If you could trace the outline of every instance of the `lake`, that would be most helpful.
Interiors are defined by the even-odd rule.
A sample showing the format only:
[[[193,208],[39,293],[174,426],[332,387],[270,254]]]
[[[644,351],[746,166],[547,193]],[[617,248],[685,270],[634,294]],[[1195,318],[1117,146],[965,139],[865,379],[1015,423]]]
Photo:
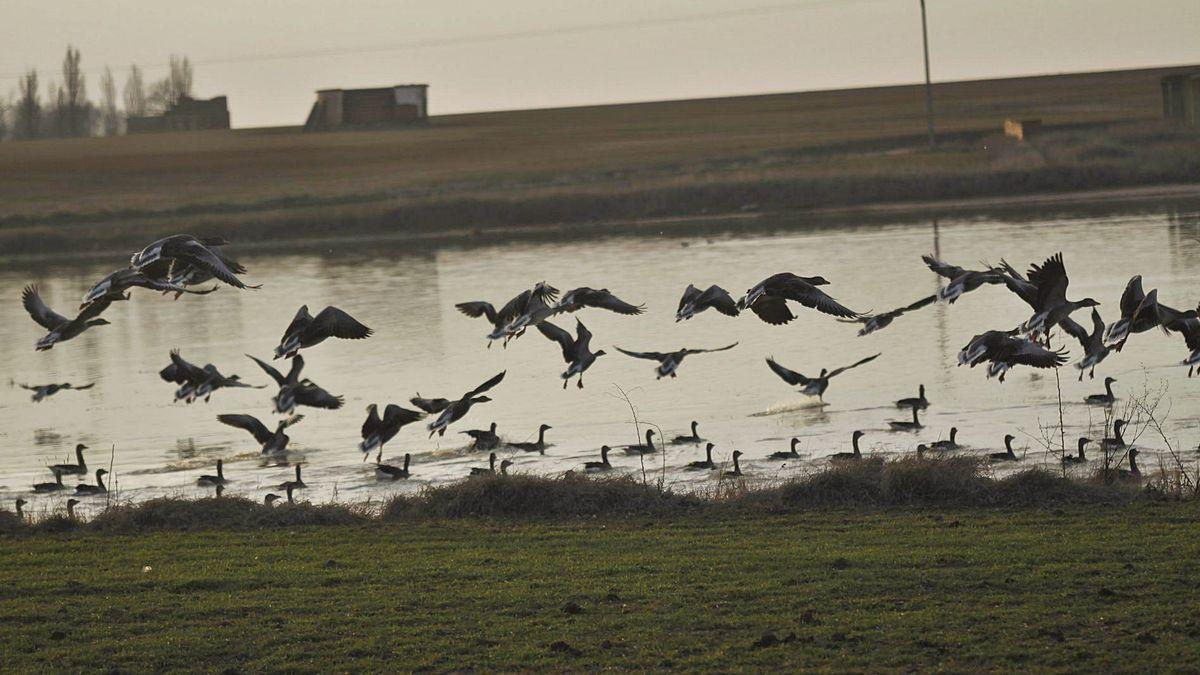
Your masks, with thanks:
[[[1027,306],[1001,286],[983,287],[951,305],[933,304],[868,337],[856,337],[857,327],[805,309],[789,326],[771,327],[748,313],[733,319],[710,310],[685,323],[673,320],[679,297],[686,285],[720,284],[736,296],[775,271],[825,276],[829,294],[858,311],[893,309],[936,291],[939,281],[919,258],[930,251],[967,268],[1004,257],[1021,270],[1062,250],[1071,279],[1070,298],[1095,297],[1107,323],[1119,316],[1118,300],[1129,277],[1139,273],[1164,303],[1186,310],[1200,301],[1200,200],[1175,200],[1070,213],[1019,212],[987,217],[908,218],[891,222],[810,224],[808,216],[780,216],[745,227],[704,221],[593,236],[569,235],[417,247],[385,241],[266,248],[234,245],[226,249],[250,270],[243,278],[264,288],[171,299],[140,289],[104,314],[111,323],[40,354],[32,346],[44,332],[28,318],[19,301],[22,286],[37,282],[49,306],[68,314],[95,280],[127,263],[127,253],[56,261],[11,259],[0,270],[0,374],[0,498],[28,498],[32,512],[60,508],[65,497],[31,498],[29,485],[53,479],[46,465],[70,460],[75,442],[87,443],[90,468],[110,467],[119,500],[212,494],[194,481],[224,458],[230,493],[258,499],[294,473],[289,463],[303,462],[308,501],[374,502],[461,477],[488,461],[457,432],[496,423],[506,441],[535,441],[539,424],[551,424],[545,456],[501,449],[518,473],[558,474],[599,458],[599,446],[636,443],[647,424],[674,438],[696,420],[720,463],[740,449],[747,481],[772,482],[826,465],[825,455],[850,449],[851,432],[862,429],[864,452],[900,456],[957,428],[968,453],[1002,451],[1004,434],[1016,434],[1020,467],[1059,465],[1044,445],[1042,427],[1059,423],[1056,373],[1017,367],[1003,384],[986,378],[984,368],[955,367],[957,352],[976,332],[1011,328],[1028,317]],[[1161,398],[1156,414],[1173,446],[1195,468],[1200,378],[1187,379],[1183,339],[1154,332],[1137,335],[1080,383],[1073,365],[1060,370],[1067,445],[1080,435],[1102,438],[1107,411],[1081,403],[1086,394],[1103,392],[1103,376],[1118,377],[1116,416],[1126,414],[1133,397]],[[243,354],[267,359],[300,304],[314,311],[334,303],[376,330],[366,341],[331,340],[305,351],[305,375],[347,401],[340,411],[300,408],[306,419],[290,429],[293,452],[285,462],[263,462],[250,435],[215,421],[220,413],[252,413],[273,427],[274,383]],[[646,304],[646,315],[628,318],[592,308],[554,320],[571,331],[578,316],[594,334],[593,347],[608,350],[585,376],[585,389],[562,388],[559,347],[532,330],[505,348],[487,345],[488,323],[456,312],[455,302],[484,299],[498,305],[542,279],[565,291],[576,286],[606,287],[627,301]],[[384,460],[398,465],[411,452],[413,479],[380,484],[356,447],[367,404],[407,403],[414,394],[456,398],[503,369],[508,377],[444,437],[429,439],[423,423],[407,426],[386,447]],[[172,403],[175,386],[158,379],[173,347],[195,364],[209,363],[267,389],[218,390],[209,403]],[[717,485],[715,474],[682,471],[687,462],[703,458],[703,445],[674,445],[644,460],[613,452],[615,468],[690,491]],[[766,356],[807,375],[842,366],[881,351],[881,358],[834,378],[822,405],[799,394],[767,369]],[[731,351],[687,357],[676,379],[655,380],[654,364],[617,353],[614,346],[643,352],[736,343]],[[1138,436],[1143,473],[1174,464],[1163,440],[1140,416],[1126,437]],[[886,421],[907,417],[892,401],[915,394],[924,383],[931,403],[919,432],[890,432]],[[17,383],[96,383],[92,390],[62,392],[37,405]],[[799,436],[802,459],[786,463],[764,459]],[[83,512],[100,508],[104,498],[89,498]],[[1083,352],[1071,339],[1072,364]],[[1090,327],[1083,310],[1075,318]]]

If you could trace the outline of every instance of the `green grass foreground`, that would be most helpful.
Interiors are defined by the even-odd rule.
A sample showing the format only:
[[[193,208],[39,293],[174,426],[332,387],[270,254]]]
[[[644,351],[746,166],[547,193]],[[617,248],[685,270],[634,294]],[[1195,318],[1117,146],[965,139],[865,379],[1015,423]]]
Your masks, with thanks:
[[[92,530],[0,538],[0,669],[11,672],[113,668],[128,671],[396,670],[662,668],[707,669],[827,668],[836,670],[927,669],[1047,669],[1095,672],[1192,668],[1200,656],[1200,527],[1196,502],[1133,502],[1121,506],[1067,505],[1060,508],[703,513],[539,521],[477,518],[374,521],[362,524],[207,531],[155,531],[127,534]]]

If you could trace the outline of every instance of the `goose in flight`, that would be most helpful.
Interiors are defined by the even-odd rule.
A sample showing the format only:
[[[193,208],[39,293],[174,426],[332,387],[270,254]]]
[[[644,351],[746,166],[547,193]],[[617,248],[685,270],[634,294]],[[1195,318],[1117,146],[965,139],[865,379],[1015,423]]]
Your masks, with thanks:
[[[1157,307],[1157,293],[1153,289],[1149,295],[1144,292],[1141,275],[1134,275],[1127,283],[1119,302],[1121,317],[1106,328],[1104,335],[1104,345],[1115,351],[1120,351],[1131,334],[1146,332],[1160,325]]]
[[[617,347],[617,350],[631,357],[656,361],[660,363],[655,369],[658,379],[665,377],[675,378],[677,370],[684,358],[689,355],[725,351],[737,346],[737,342],[723,347],[708,349],[700,349],[684,348],[677,351],[668,353],[652,352],[636,352]]]
[[[746,294],[737,303],[738,309],[750,309],[763,321],[772,325],[783,325],[796,318],[787,305],[788,300],[797,302],[804,306],[835,317],[844,318],[856,318],[860,314],[845,307],[817,287],[830,284],[822,276],[802,277],[786,272],[773,275],[748,290]]]
[[[690,283],[680,299],[676,316],[676,322],[690,319],[697,314],[711,308],[727,316],[735,317],[740,314],[738,304],[726,290],[716,285],[711,285],[703,291]]]
[[[269,364],[253,356],[245,354],[251,359],[279,385],[279,392],[272,398],[277,414],[292,414],[297,406],[303,406],[326,409],[340,409],[344,403],[344,398],[338,395],[334,395],[306,378],[301,379],[300,374],[305,364],[303,357],[298,354],[293,358],[291,368],[286,376]]]
[[[210,293],[216,290],[216,286],[204,291],[192,291],[185,287],[199,285],[215,279],[215,275],[205,267],[177,262],[171,267],[167,281],[185,292],[203,294]],[[207,249],[230,270],[243,269],[239,263],[224,253],[220,246],[210,245]],[[261,285],[247,285],[248,288],[257,290],[261,288]],[[176,300],[183,294],[178,290],[174,290]]]
[[[486,317],[493,329],[487,336],[489,348],[492,341],[503,339],[506,346],[509,340],[519,337],[526,325],[510,331],[520,317],[531,317],[536,314],[546,317],[552,313],[551,304],[557,301],[559,290],[543,282],[538,283],[531,289],[525,290],[510,300],[498,311],[491,303],[484,301],[472,301],[455,304],[456,308],[465,315],[472,318]]]
[[[564,361],[568,364],[567,370],[562,373],[563,389],[567,388],[570,378],[578,375],[577,388],[583,389],[582,377],[584,372],[589,369],[598,357],[607,354],[603,349],[591,352],[590,343],[593,334],[577,319],[576,334],[574,338],[565,330],[547,321],[543,321],[537,325],[538,331],[547,338],[559,344]]]
[[[424,415],[419,412],[403,408],[394,404],[389,404],[385,407],[383,416],[379,417],[377,405],[373,403],[367,406],[367,418],[361,428],[361,438],[360,449],[364,454],[364,458],[374,449],[380,449],[397,434],[403,426],[420,420]]]
[[[1099,302],[1089,297],[1078,301],[1071,301],[1065,298],[1069,282],[1061,252],[1049,258],[1040,265],[1033,265],[1027,276],[1029,282],[1037,287],[1034,315],[1021,325],[1019,331],[1025,335],[1044,335],[1078,309],[1099,306]]]
[[[265,388],[260,385],[252,385],[242,382],[238,375],[225,376],[211,363],[200,368],[182,358],[179,349],[173,349],[170,353],[171,363],[159,372],[160,378],[180,385],[175,394],[175,401],[183,399],[190,404],[200,397],[209,402],[212,393],[221,388]]]
[[[838,322],[849,323],[857,323],[862,324],[862,328],[857,332],[859,337],[865,336],[889,326],[893,321],[904,314],[930,305],[937,299],[938,295],[930,295],[908,305],[879,314],[866,314],[852,318],[838,318]]]
[[[33,402],[40,402],[46,398],[52,396],[60,391],[73,390],[77,391],[90,389],[95,386],[95,382],[84,385],[75,385],[69,383],[56,383],[41,385],[37,385],[19,384],[21,388],[34,392],[30,397]]]
[[[90,304],[101,300],[116,301],[129,300],[130,294],[126,292],[131,288],[138,287],[161,292],[176,292],[177,296],[185,293],[199,295],[205,295],[214,292],[218,287],[205,290],[191,290],[167,280],[152,278],[140,271],[129,268],[123,268],[107,275],[93,286],[82,298],[81,309],[85,308]]]
[[[986,284],[997,284],[1004,283],[1004,276],[1001,270],[994,268],[983,270],[970,270],[944,262],[931,255],[926,254],[921,257],[931,271],[948,280],[947,285],[939,289],[935,297],[938,301],[952,304],[961,296]]]
[[[1164,330],[1181,334],[1190,353],[1181,363],[1189,367],[1188,376],[1192,377],[1194,372],[1200,368],[1200,305],[1194,310],[1187,312],[1180,312],[1159,304],[1157,308],[1160,322]]]
[[[275,431],[270,431],[263,423],[253,416],[244,414],[223,414],[216,416],[219,422],[249,432],[259,444],[263,455],[280,454],[286,451],[290,438],[283,430],[303,420],[303,415],[294,415],[278,422]]]
[[[1111,351],[1109,347],[1105,346],[1103,337],[1105,325],[1098,311],[1093,308],[1091,315],[1093,326],[1091,333],[1069,316],[1061,320],[1060,325],[1063,330],[1078,340],[1085,353],[1084,357],[1074,365],[1079,371],[1079,381],[1081,381],[1086,370],[1090,378],[1094,378],[1094,368],[1105,359]]]
[[[91,327],[109,325],[108,321],[98,316],[111,305],[111,300],[102,299],[89,304],[72,319],[68,319],[49,308],[42,300],[37,285],[29,285],[24,288],[22,295],[22,304],[33,320],[49,332],[35,343],[35,351],[45,351],[53,348],[56,344],[73,339]]]
[[[307,305],[303,305],[285,331],[279,345],[275,350],[274,359],[294,357],[300,349],[312,347],[330,338],[351,339],[365,339],[373,335],[373,330],[358,321],[341,309],[331,306],[325,308],[314,317],[309,314]]]
[[[1068,359],[1063,351],[1052,351],[1030,340],[1013,336],[1013,331],[988,331],[974,337],[960,352],[958,358],[958,365],[969,365],[973,367],[984,362],[989,362],[988,377],[999,376],[999,381],[1004,382],[1006,371],[1015,365],[1025,365],[1037,368],[1055,368],[1065,364]]]
[[[181,234],[164,238],[153,242],[131,257],[130,267],[136,271],[141,271],[148,276],[168,279],[184,266],[202,270],[221,282],[240,289],[248,288],[237,276],[246,272],[244,267],[214,253],[209,247],[225,245],[230,242],[221,238],[199,239],[191,235]]]
[[[574,312],[587,307],[603,309],[622,315],[639,315],[644,313],[645,305],[634,305],[618,298],[607,289],[593,289],[589,287],[580,287],[566,292],[553,308],[554,313]]]
[[[878,353],[846,366],[838,368],[831,371],[822,368],[819,375],[811,378],[787,368],[776,362],[773,357],[766,359],[767,364],[771,370],[788,384],[792,386],[802,386],[801,393],[810,396],[818,396],[823,402],[823,394],[828,388],[830,379],[842,373],[872,361],[879,357],[882,353]]]
[[[431,437],[435,434],[443,436],[448,426],[464,417],[469,411],[473,405],[492,401],[489,397],[480,395],[496,386],[504,379],[506,371],[503,371],[453,402],[446,399],[427,399],[437,405],[431,405],[427,412],[434,413],[440,413],[438,418],[427,426]]]

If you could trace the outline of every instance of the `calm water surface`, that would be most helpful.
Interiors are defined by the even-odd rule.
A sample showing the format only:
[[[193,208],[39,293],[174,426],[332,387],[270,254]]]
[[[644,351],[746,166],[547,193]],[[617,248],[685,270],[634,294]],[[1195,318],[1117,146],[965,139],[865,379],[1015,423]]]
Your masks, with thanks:
[[[273,426],[270,389],[219,390],[209,403],[172,403],[173,386],[157,378],[173,347],[196,364],[210,362],[255,384],[271,382],[244,354],[267,358],[298,306],[338,304],[377,331],[367,342],[330,341],[306,351],[306,376],[347,400],[341,411],[300,409],[306,419],[292,429],[292,461],[305,464],[306,500],[366,502],[461,477],[487,457],[467,450],[461,431],[495,422],[507,441],[535,440],[538,424],[552,424],[545,456],[502,450],[520,472],[556,474],[598,457],[598,447],[638,441],[625,390],[642,420],[673,438],[697,419],[721,462],[740,448],[750,481],[772,481],[822,466],[828,453],[847,450],[852,430],[865,429],[864,450],[880,454],[910,453],[917,443],[944,438],[955,424],[970,453],[995,451],[1010,432],[1026,452],[1022,466],[1055,463],[1037,439],[1058,417],[1055,374],[1018,367],[1003,384],[985,379],[983,369],[955,368],[956,352],[978,331],[1012,327],[1028,316],[1025,304],[999,286],[980,289],[950,307],[935,304],[862,339],[855,327],[807,310],[788,327],[770,327],[748,314],[733,320],[710,311],[688,322],[674,323],[674,310],[683,287],[719,283],[736,294],[775,271],[826,276],[832,295],[858,311],[891,309],[934,292],[938,281],[919,261],[930,250],[965,267],[1003,256],[1022,269],[1061,249],[1071,277],[1070,297],[1095,296],[1110,323],[1126,280],[1139,272],[1166,303],[1187,309],[1200,298],[1200,205],[1085,217],[949,220],[933,223],[830,227],[803,232],[804,222],[779,221],[774,231],[696,237],[646,234],[554,242],[520,242],[415,252],[393,244],[360,244],[282,254],[232,248],[262,291],[239,293],[225,286],[215,294],[176,301],[139,291],[105,315],[112,323],[43,354],[32,345],[43,334],[19,306],[21,286],[36,281],[50,306],[65,313],[96,279],[125,263],[122,255],[67,263],[10,263],[0,272],[0,374],[0,498],[30,498],[34,511],[60,508],[65,497],[31,498],[29,485],[53,479],[45,466],[68,460],[76,441],[90,445],[89,467],[111,467],[120,499],[208,494],[194,479],[223,457],[232,493],[258,498],[293,474],[291,466],[263,463],[249,434],[216,422],[219,413],[252,413]],[[609,350],[586,375],[586,388],[562,390],[558,347],[533,330],[506,348],[485,349],[488,324],[459,315],[453,304],[482,298],[498,304],[543,278],[563,290],[582,285],[607,288],[649,310],[639,318],[586,309],[578,315],[595,334],[593,347]],[[1138,391],[1165,392],[1158,414],[1168,413],[1166,431],[1196,462],[1200,384],[1176,364],[1187,354],[1180,337],[1139,334],[1081,384],[1073,366],[1062,370],[1067,437],[1102,437],[1105,412],[1080,403],[1108,374],[1118,378],[1119,410]],[[509,373],[489,404],[478,406],[443,438],[428,439],[422,425],[407,426],[387,447],[384,459],[399,464],[405,452],[413,453],[413,480],[380,484],[356,447],[366,404],[401,403],[414,394],[455,398],[502,369]],[[800,396],[766,368],[767,355],[807,375],[878,352],[882,358],[834,379],[821,406]],[[715,485],[714,475],[679,470],[703,454],[702,447],[679,445],[646,459],[646,471],[682,489]],[[739,342],[730,352],[688,357],[675,380],[656,381],[652,364],[616,353],[612,346],[657,351],[722,345]],[[905,417],[891,402],[914,394],[922,382],[933,402],[919,433],[892,433],[885,422]],[[15,383],[96,382],[89,392],[63,392],[37,405]],[[1167,459],[1162,439],[1147,431],[1139,440],[1146,469]],[[803,460],[787,464],[763,458],[786,447],[791,436],[801,437]],[[642,473],[641,461],[613,452],[617,471]]]

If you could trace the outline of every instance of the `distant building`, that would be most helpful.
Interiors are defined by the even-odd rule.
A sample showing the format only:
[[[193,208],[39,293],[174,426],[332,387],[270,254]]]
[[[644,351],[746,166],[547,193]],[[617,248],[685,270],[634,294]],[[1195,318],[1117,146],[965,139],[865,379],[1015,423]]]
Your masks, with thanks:
[[[1200,72],[1194,73],[1170,75],[1161,78],[1163,113],[1164,118],[1192,126],[1200,126]]]
[[[380,88],[358,89],[335,89],[319,90],[304,127],[304,131],[324,131],[340,129],[381,127],[422,121],[427,118],[427,84],[408,84]]]
[[[171,131],[189,131],[231,128],[226,96],[219,96],[211,99],[201,100],[183,97],[160,116],[132,116],[127,119],[127,133],[147,133]]]
[[[1040,129],[1042,122],[1040,118],[1023,120],[1009,119],[1005,120],[1004,125],[1004,132],[1006,136],[1022,141],[1028,140],[1032,136],[1036,134]]]

